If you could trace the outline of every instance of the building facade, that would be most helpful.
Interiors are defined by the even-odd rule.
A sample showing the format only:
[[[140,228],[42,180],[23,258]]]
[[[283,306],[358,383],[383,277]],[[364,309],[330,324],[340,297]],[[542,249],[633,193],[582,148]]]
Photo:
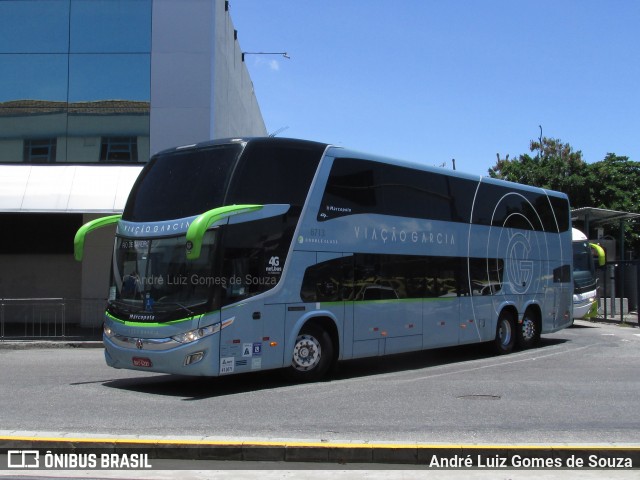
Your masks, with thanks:
[[[97,232],[88,240],[84,262],[78,265],[73,259],[73,235],[81,224],[99,216],[121,212],[130,187],[150,155],[166,148],[216,138],[266,135],[266,130],[225,0],[0,0],[0,119],[0,223],[5,234],[0,242],[0,338],[70,336],[88,329],[99,330],[108,285],[113,229]]]

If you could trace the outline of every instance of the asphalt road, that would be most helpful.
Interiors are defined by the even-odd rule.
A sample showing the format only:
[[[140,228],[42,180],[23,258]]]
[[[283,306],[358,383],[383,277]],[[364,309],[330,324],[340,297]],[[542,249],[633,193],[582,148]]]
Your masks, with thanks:
[[[578,322],[578,326],[544,337],[539,348],[497,358],[479,346],[433,350],[428,352],[344,363],[336,374],[327,381],[300,385],[288,383],[275,373],[209,379],[181,377],[111,369],[104,364],[102,348],[0,349],[0,435],[41,434],[121,435],[184,438],[287,439],[330,441],[520,444],[541,443],[640,444],[640,328]]]

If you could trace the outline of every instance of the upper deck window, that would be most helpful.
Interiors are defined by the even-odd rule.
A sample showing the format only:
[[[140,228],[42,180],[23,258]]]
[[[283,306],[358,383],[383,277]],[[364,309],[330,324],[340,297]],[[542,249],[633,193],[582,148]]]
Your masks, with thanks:
[[[325,146],[307,142],[281,142],[276,139],[265,142],[249,143],[245,149],[234,175],[225,204],[288,204],[298,206],[303,206],[307,196]]]
[[[338,158],[332,167],[318,216],[319,221],[325,220],[351,214],[368,213],[448,221],[469,222],[475,184],[471,181],[437,173],[364,160],[345,158]]]
[[[569,227],[569,206],[567,200],[557,196],[548,195],[541,189],[536,191],[527,187],[513,187],[458,177],[454,175],[404,167],[378,162],[349,158],[337,158],[331,169],[317,219],[323,221],[347,215],[367,213],[494,226],[549,232],[565,232]]]
[[[505,186],[482,182],[479,188],[477,197],[483,200],[476,203],[472,220],[474,224],[502,227],[517,228],[526,230],[550,232],[554,233],[567,231],[569,227],[569,205],[567,200],[562,198],[522,189],[518,190]]]
[[[299,208],[304,204],[321,158],[326,146],[318,143],[276,139],[258,139],[240,143],[224,143],[172,151],[152,158],[141,174],[133,188],[123,214],[123,219],[130,221],[157,221],[191,217],[223,205],[246,204],[288,204]]]
[[[131,192],[123,213],[123,219],[131,221],[157,221],[194,216],[222,205],[230,171],[242,149],[241,144],[224,144],[196,150],[177,151],[154,157],[140,175]]]

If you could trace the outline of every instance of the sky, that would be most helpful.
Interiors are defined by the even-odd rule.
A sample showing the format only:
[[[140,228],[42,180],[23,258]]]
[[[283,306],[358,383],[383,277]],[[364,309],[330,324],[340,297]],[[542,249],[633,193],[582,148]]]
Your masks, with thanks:
[[[483,176],[496,163],[497,155],[515,157],[529,152],[530,141],[542,135],[569,143],[589,163],[600,161],[610,152],[640,162],[640,2],[633,0],[230,0],[230,12],[243,52],[287,52],[291,59],[278,55],[246,55],[246,62],[269,134],[315,140],[400,159],[451,168],[455,158],[456,169]]]

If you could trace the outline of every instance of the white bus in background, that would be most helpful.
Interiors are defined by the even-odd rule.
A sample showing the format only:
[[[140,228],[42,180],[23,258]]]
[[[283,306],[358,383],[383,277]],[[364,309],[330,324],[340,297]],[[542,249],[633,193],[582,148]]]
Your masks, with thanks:
[[[573,296],[573,315],[574,319],[584,318],[592,309],[597,300],[597,280],[596,267],[593,254],[592,249],[599,249],[599,264],[604,265],[604,251],[597,245],[590,243],[586,235],[576,228],[572,228],[573,262],[574,293]]]

